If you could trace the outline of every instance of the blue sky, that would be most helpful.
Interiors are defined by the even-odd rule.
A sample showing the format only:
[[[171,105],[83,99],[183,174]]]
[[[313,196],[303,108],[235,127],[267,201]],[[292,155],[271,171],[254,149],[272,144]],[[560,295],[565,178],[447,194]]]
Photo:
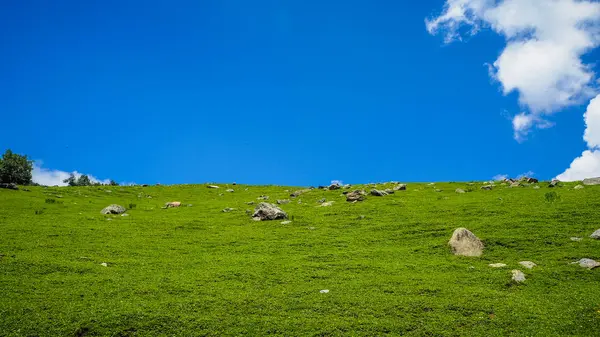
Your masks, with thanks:
[[[258,184],[315,185],[338,179],[351,184],[384,181],[450,181],[485,180],[502,173],[512,176],[531,171],[544,180],[563,173],[584,150],[597,146],[584,140],[584,112],[597,87],[596,77],[591,78],[580,101],[561,104],[549,111],[537,111],[535,104],[519,103],[522,86],[505,95],[502,87],[508,83],[491,76],[489,69],[511,38],[490,27],[495,24],[472,10],[460,18],[443,15],[458,0],[402,1],[264,1],[73,1],[5,1],[0,4],[0,109],[2,116],[1,149],[9,148],[37,160],[47,177],[61,177],[58,173],[75,171],[123,182],[175,184],[213,181]],[[595,44],[579,54],[592,74],[598,70],[594,62],[600,58]],[[514,116],[525,113],[529,133],[515,141]],[[452,22],[461,24],[461,38],[452,37]],[[437,26],[428,30],[424,20],[437,18]]]

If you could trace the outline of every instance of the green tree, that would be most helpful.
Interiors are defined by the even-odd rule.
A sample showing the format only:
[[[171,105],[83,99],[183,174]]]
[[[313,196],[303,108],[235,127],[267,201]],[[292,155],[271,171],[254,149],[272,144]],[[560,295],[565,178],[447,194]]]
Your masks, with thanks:
[[[81,175],[77,180],[77,186],[88,186],[92,185],[91,181],[87,175]]]
[[[110,180],[110,181],[109,185],[112,186],[119,186],[119,184],[115,181],[114,180]]]
[[[0,182],[5,183],[12,183],[20,185],[29,185],[32,181],[32,171],[33,161],[29,160],[26,155],[21,155],[13,153],[9,148],[4,154],[0,160]]]
[[[71,173],[68,179],[63,180],[63,182],[68,184],[68,186],[77,186],[77,178],[75,178],[74,174]]]

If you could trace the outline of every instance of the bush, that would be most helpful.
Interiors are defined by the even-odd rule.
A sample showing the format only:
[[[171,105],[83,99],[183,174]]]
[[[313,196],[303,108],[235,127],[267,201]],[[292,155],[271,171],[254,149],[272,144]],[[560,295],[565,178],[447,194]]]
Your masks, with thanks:
[[[131,209],[135,209],[137,205],[133,203],[131,203],[127,206],[130,206],[127,208]]]
[[[56,200],[51,198],[47,198],[45,201],[45,203],[49,204],[53,204],[56,203]]]
[[[552,203],[556,201],[560,200],[560,196],[555,192],[547,192],[549,193],[545,193],[545,200],[548,202]]]
[[[31,184],[32,176],[32,170],[33,162],[26,157],[28,156],[13,153],[9,148],[4,154],[0,160],[0,183],[11,183],[19,185],[27,185]]]

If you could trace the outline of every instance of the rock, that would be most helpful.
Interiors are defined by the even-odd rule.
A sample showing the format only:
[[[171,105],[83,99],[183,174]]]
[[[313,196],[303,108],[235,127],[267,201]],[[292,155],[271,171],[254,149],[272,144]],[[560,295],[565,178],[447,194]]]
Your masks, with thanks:
[[[433,186],[436,184],[432,182],[433,183],[429,183],[428,186]]]
[[[224,213],[230,212],[236,209],[234,208],[228,208],[230,207],[223,209],[222,212],[226,212]]]
[[[101,211],[101,214],[120,214],[125,213],[126,209],[125,208],[121,206],[116,204],[113,204],[108,206]]]
[[[263,195],[260,196],[256,199],[261,200],[268,200],[269,198],[269,196]]]
[[[282,199],[284,200],[277,200],[276,202],[281,205],[282,204],[289,204],[290,202],[290,200],[286,199]]]
[[[226,192],[232,193],[233,191],[234,193],[234,189],[227,189]]]
[[[126,217],[130,215],[126,213],[124,213],[120,215],[123,217]]]
[[[284,225],[290,224],[292,221],[286,220],[287,221],[282,221],[281,224]]]
[[[235,182],[233,182],[232,185],[234,185],[234,186],[238,184]]]
[[[395,191],[405,190],[407,189],[407,185],[405,184],[399,184],[393,187],[394,192]]]
[[[262,202],[255,209],[255,211],[252,217],[261,221],[266,220],[288,219],[288,214],[274,204]]]
[[[576,241],[577,242],[582,240],[582,238],[576,237],[572,237],[570,238],[572,241]]]
[[[0,188],[6,189],[17,190],[19,189],[17,185],[13,183],[0,183]]]
[[[532,188],[534,189],[540,189],[540,186],[537,186],[537,185]]]
[[[575,190],[584,189],[584,186],[582,185],[578,185],[574,187]]]
[[[455,190],[455,193],[462,194],[466,193],[466,191],[462,189],[458,188]]]
[[[320,290],[320,293],[329,293],[329,290],[327,289],[323,289],[325,290]]]
[[[481,256],[484,246],[480,239],[476,236],[470,231],[464,228],[457,228],[454,232],[448,244],[452,247],[452,251],[455,255],[470,256]]]
[[[518,283],[523,282],[526,280],[525,275],[522,271],[518,270],[513,270],[511,271],[512,275],[512,280]]]
[[[520,261],[519,264],[528,269],[532,269],[533,267],[537,266],[534,262],[528,261]]]
[[[493,186],[492,188],[492,185],[485,185],[481,186],[481,189],[484,190],[492,190]]]
[[[176,201],[174,202],[167,202],[165,205],[166,208],[176,208],[181,206],[181,202]]]
[[[104,267],[108,267],[108,264],[104,262],[100,264],[100,265]]]
[[[322,204],[318,207],[325,207],[332,206],[334,202],[332,201],[328,201],[330,202],[326,202],[320,203]]]
[[[342,187],[345,189],[347,189],[351,188],[351,185],[350,184],[346,184]]]
[[[388,194],[394,194],[395,192],[395,191],[391,189],[387,189],[384,191]]]
[[[600,266],[600,262],[587,258],[583,258],[576,262],[571,263],[574,264],[579,264],[581,267],[591,269],[595,268]]]
[[[148,184],[142,184],[141,187],[148,187]]]
[[[600,240],[600,229],[597,230],[589,236],[594,239]]]
[[[321,185],[316,188],[320,189],[325,189],[328,187],[324,186]]]
[[[527,177],[526,182],[532,184],[540,182],[537,180],[539,179],[533,178],[528,178]]]
[[[326,202],[326,198],[323,198],[317,201],[317,202],[321,204],[325,202]]]
[[[254,201],[250,201],[245,203],[248,205],[252,205],[256,203]]]
[[[506,267],[507,265],[503,263],[492,263],[494,264],[489,264],[489,266],[495,268],[499,268]]]
[[[371,195],[376,196],[384,196],[388,195],[385,191],[381,191],[376,189],[372,189],[370,192]]]
[[[600,185],[600,177],[596,177],[598,178],[587,178],[582,181],[583,185],[589,185],[587,186],[596,185]]]
[[[194,204],[188,204],[185,206],[190,207],[194,206],[192,205]]]
[[[510,187],[512,188],[516,187],[520,187],[521,185],[521,183],[517,181],[518,182],[515,182],[511,183]]]
[[[309,189],[305,189],[301,190],[298,190],[294,192],[291,195],[290,193],[290,197],[294,198],[300,196],[300,195],[309,191],[311,190]]]
[[[440,193],[438,192],[443,192],[443,190],[439,189],[435,189],[434,191]]]
[[[214,185],[208,185],[207,188],[214,189],[218,189],[221,187]]]
[[[334,190],[341,189],[341,187],[339,183],[333,183],[335,184],[331,184],[328,188],[330,190]]]
[[[553,180],[549,183],[548,187],[551,188],[556,187],[558,186],[559,180],[555,180],[557,179]]]
[[[365,199],[364,194],[365,194],[364,191],[356,190],[347,194],[346,195],[346,200],[349,202],[353,202],[362,201]]]

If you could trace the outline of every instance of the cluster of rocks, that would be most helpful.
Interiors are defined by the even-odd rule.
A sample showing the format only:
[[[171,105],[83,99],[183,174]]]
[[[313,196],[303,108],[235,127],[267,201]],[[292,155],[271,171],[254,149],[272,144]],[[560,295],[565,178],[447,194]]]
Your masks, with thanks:
[[[18,186],[16,184],[12,183],[0,183],[0,188],[4,189],[19,190]]]

